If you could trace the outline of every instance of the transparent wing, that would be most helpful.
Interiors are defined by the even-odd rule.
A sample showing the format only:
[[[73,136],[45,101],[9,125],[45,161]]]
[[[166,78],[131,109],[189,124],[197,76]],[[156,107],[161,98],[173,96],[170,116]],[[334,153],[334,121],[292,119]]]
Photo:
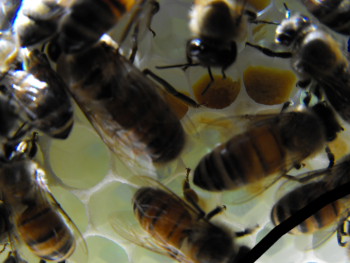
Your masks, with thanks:
[[[77,262],[87,262],[88,258],[88,250],[87,245],[83,236],[75,224],[68,215],[62,208],[50,191],[43,177],[41,176],[37,176],[36,180],[38,184],[41,197],[43,202],[47,202],[57,210],[63,218],[65,222],[74,235],[75,241],[75,249],[73,253],[69,258],[70,261]],[[40,170],[38,174],[40,175]]]
[[[147,233],[141,229],[140,225],[132,225],[128,222],[117,212],[111,213],[108,217],[110,223],[112,227],[120,236],[133,243],[137,245],[162,255],[170,257],[175,259],[180,262],[189,263],[195,263],[189,259],[183,254],[178,250],[171,246],[170,246],[164,242],[160,242],[152,237]]]

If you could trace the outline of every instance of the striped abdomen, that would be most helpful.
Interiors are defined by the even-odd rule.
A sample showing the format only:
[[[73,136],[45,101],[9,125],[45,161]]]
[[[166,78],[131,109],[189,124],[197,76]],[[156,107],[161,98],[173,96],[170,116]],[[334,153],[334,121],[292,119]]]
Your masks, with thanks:
[[[331,190],[328,182],[315,182],[317,183],[312,183],[299,187],[287,194],[283,197],[276,203],[272,209],[271,214],[271,220],[274,225],[278,225],[311,202],[326,192]],[[289,232],[293,234],[306,233],[312,233],[318,230],[328,226],[337,222],[338,218],[342,211],[341,210],[340,201],[336,201],[326,206],[310,217],[304,221],[295,228]]]
[[[179,120],[169,106],[153,87],[153,83],[143,86],[139,79],[130,79],[129,86],[120,91],[121,96],[115,96],[110,102],[105,105],[100,105],[113,117],[114,127],[119,127],[122,129],[111,131],[110,137],[117,133],[120,138],[126,137],[131,144],[130,146],[134,153],[144,153],[149,154],[153,162],[165,163],[175,159],[181,152],[185,144],[185,134],[182,126]],[[106,119],[95,119],[96,122],[100,122],[103,127]]]
[[[135,195],[133,201],[133,207],[134,213],[142,228],[146,231],[153,237],[166,245],[170,245],[178,249],[181,247],[183,241],[187,236],[192,224],[192,219],[191,215],[184,205],[178,200],[168,193],[162,190],[148,187],[140,189]]]
[[[61,261],[68,258],[73,252],[75,248],[75,239],[71,231],[60,214],[50,206],[48,204],[29,206],[19,217],[16,223],[19,236],[34,254],[42,259],[56,261]]]
[[[284,169],[286,164],[286,150],[277,132],[269,126],[260,126],[252,129],[231,139],[226,143],[221,145],[208,154],[203,158],[195,169],[193,183],[204,189],[211,191],[233,190],[249,184],[254,183],[260,180]]]
[[[62,20],[60,32],[58,40],[62,48],[65,53],[73,53],[81,51],[98,41],[102,34],[106,33],[110,29],[118,22],[123,15],[130,11],[135,4],[136,0],[102,0],[98,1],[94,0],[77,0],[71,7],[69,12]]]
[[[102,41],[101,44],[81,54],[62,56],[58,64],[58,71],[64,77],[75,100],[109,148],[116,153],[120,152],[121,143],[130,148],[136,154],[148,154],[154,162],[164,163],[177,158],[185,145],[185,134],[180,121],[158,91],[158,87],[141,72],[136,68],[113,47],[107,46]]]

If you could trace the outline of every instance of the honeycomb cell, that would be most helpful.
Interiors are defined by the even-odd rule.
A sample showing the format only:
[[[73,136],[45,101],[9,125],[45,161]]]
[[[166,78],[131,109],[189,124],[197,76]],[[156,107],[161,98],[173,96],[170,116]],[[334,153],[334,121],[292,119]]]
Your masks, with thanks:
[[[128,257],[124,249],[112,241],[106,238],[98,236],[90,236],[86,238],[86,242],[89,248],[89,256],[88,263],[108,263],[113,262],[124,263],[128,263]]]
[[[233,81],[229,76],[223,79],[222,75],[213,75],[214,81],[204,95],[202,97],[202,93],[206,88],[210,82],[210,78],[208,74],[206,74],[199,79],[192,87],[194,95],[198,103],[203,105],[209,108],[216,109],[222,109],[227,107],[231,105],[236,99],[240,91],[241,87],[241,81],[239,80]]]
[[[270,4],[271,0],[248,0],[247,3],[249,5],[255,8],[256,11],[259,12],[265,9]]]
[[[109,164],[109,159],[106,147],[100,138],[96,134],[84,127],[77,125],[75,125],[71,134],[67,140],[61,141],[53,140],[50,151],[50,161],[53,170],[60,179],[66,184],[72,187],[85,188],[91,187],[95,185],[104,178],[108,170]]]
[[[295,75],[292,71],[287,70],[283,70],[261,66],[250,66],[244,71],[243,75],[244,83],[248,94],[252,99],[258,103],[267,105],[271,105],[280,104],[286,102],[289,98],[294,87],[297,79]]]

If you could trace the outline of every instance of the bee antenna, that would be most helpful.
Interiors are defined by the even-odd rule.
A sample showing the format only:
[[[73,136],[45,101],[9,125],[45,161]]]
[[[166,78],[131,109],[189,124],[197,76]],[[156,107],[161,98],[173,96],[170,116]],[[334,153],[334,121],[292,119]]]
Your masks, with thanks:
[[[286,3],[283,3],[284,6],[286,10],[286,19],[289,19],[290,17],[290,11]]]

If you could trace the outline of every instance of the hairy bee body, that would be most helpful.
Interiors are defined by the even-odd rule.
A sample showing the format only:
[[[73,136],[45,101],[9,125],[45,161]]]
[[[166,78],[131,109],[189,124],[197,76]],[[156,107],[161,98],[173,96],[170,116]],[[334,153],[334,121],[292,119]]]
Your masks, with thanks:
[[[326,95],[327,99],[342,118],[349,123],[350,119],[350,68],[346,57],[338,42],[330,35],[323,30],[315,27],[306,16],[299,15],[295,15],[287,19],[283,20],[281,24],[276,30],[276,42],[291,47],[292,55],[292,65],[302,78],[304,82],[309,83],[314,79],[313,88],[321,88]]]
[[[166,162],[174,159],[180,154],[185,142],[185,133],[179,120],[159,93],[160,89],[125,58],[118,53],[118,49],[102,40],[99,44],[85,52],[69,55],[63,55],[58,62],[58,72],[66,82],[75,100],[106,144],[114,153],[120,153],[120,146],[126,146],[135,153],[146,153],[156,162]]]
[[[317,0],[302,0],[302,2],[308,10],[311,13],[322,23],[330,28],[335,31],[342,34],[350,35],[350,2],[345,0],[325,0],[321,1]]]
[[[313,178],[313,174],[317,174],[320,178],[317,180],[303,184],[290,191],[277,201],[271,211],[271,219],[274,225],[278,225],[285,220],[317,198],[325,193],[330,191],[350,181],[349,166],[350,168],[349,156],[346,156],[344,161],[333,167],[308,173],[304,179],[308,176]],[[293,234],[308,233],[313,233],[319,230],[327,227],[331,225],[339,225],[338,222],[342,222],[349,216],[348,212],[349,196],[347,196],[329,204],[307,219],[289,232]]]
[[[245,132],[234,137],[225,143],[217,147],[210,153],[203,157],[194,172],[193,182],[198,186],[209,191],[215,191],[234,190],[244,186],[252,184],[272,175],[276,173],[283,174],[302,162],[306,158],[322,149],[327,141],[333,140],[341,129],[332,110],[327,107],[323,104],[318,104],[312,108],[284,113],[266,118],[254,124]]]
[[[133,202],[133,207],[134,213],[142,228],[154,238],[162,249],[180,262],[211,262],[215,263],[224,262],[236,262],[235,260],[244,254],[249,250],[248,247],[235,245],[235,235],[231,231],[220,225],[212,223],[188,206],[179,198],[175,195],[160,189],[149,187],[143,187],[134,195]]]
[[[137,20],[142,10],[147,4],[155,2],[152,0],[109,0],[105,1],[83,0],[77,0],[71,5],[69,10],[65,16],[62,19],[59,30],[58,42],[65,53],[74,53],[82,51],[91,46],[99,40],[101,36],[114,26],[124,15],[130,12],[132,8],[137,7],[135,12],[139,12],[132,19]]]
[[[67,4],[68,0],[44,0],[38,1],[34,4],[30,1],[23,0],[22,6],[18,12],[17,17],[14,22],[13,26],[14,30],[17,35],[20,45],[24,47],[30,46],[41,42],[48,39],[54,35],[58,31],[59,22],[62,16],[66,12]]]
[[[24,212],[16,219],[16,229],[20,237],[33,253],[37,256],[42,259],[54,261],[61,261],[68,258],[75,250],[75,239],[71,231],[62,217],[59,212],[48,203],[39,204],[35,203],[28,206]]]
[[[16,70],[18,71],[11,71],[5,77],[5,85],[31,121],[29,126],[34,127],[54,138],[66,139],[70,133],[73,126],[73,109],[71,101],[66,89],[66,85],[58,75],[51,67],[45,55],[36,49],[29,53],[26,59],[26,71]]]
[[[247,34],[247,24],[248,20],[244,13],[244,1],[212,0],[196,0],[190,13],[189,29],[194,37],[187,42],[187,55],[191,62],[200,64],[205,67],[220,67],[223,71],[228,67],[236,60],[237,52],[237,46],[236,42],[243,41]]]
[[[61,261],[69,257],[73,252],[75,248],[76,242],[72,232],[59,211],[57,206],[49,202],[44,195],[43,190],[39,184],[36,177],[40,172],[38,169],[37,164],[29,159],[21,159],[2,164],[0,171],[1,192],[2,200],[9,216],[11,225],[13,225],[13,236],[23,241],[34,254],[42,259]]]

